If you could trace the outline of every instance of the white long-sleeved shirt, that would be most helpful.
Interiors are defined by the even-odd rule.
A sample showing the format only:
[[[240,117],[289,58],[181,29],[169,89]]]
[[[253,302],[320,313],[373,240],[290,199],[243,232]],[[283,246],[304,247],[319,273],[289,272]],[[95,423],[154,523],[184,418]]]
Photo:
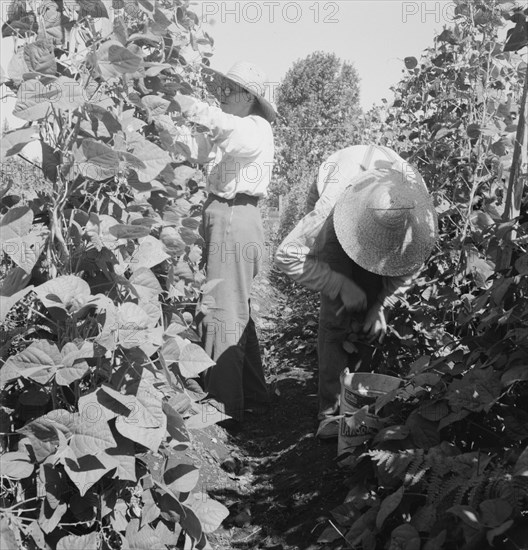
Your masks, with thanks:
[[[189,146],[194,161],[208,166],[207,190],[225,199],[232,199],[238,192],[261,198],[266,196],[271,179],[274,157],[274,140],[270,123],[262,117],[254,115],[242,117],[224,113],[220,108],[209,105],[199,100],[187,97],[187,101],[192,101],[192,106],[185,110],[186,117],[191,121],[207,128],[209,133],[184,136],[183,142]]]
[[[284,240],[277,250],[275,260],[277,267],[299,283],[313,290],[319,291],[334,299],[339,295],[346,273],[346,256],[337,244],[331,217],[335,206],[340,196],[361,171],[392,168],[404,173],[406,178],[413,179],[425,184],[416,170],[393,151],[385,147],[371,146],[353,146],[338,151],[332,155],[321,165],[317,182],[310,191],[308,201],[308,213]],[[408,288],[415,274],[411,274],[399,277],[381,277],[381,283],[376,300],[380,305],[387,306],[393,305],[397,296],[403,294]],[[380,276],[372,274],[372,281]]]

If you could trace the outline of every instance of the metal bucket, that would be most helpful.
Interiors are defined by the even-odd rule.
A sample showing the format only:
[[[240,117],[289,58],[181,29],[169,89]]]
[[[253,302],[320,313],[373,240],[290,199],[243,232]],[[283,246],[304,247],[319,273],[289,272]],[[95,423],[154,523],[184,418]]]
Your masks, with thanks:
[[[368,373],[352,373],[346,368],[341,375],[340,420],[338,443],[338,455],[353,451],[356,447],[369,440],[381,427],[379,418],[369,410],[371,405],[380,397],[398,388],[401,384],[401,379],[394,377],[380,374]]]

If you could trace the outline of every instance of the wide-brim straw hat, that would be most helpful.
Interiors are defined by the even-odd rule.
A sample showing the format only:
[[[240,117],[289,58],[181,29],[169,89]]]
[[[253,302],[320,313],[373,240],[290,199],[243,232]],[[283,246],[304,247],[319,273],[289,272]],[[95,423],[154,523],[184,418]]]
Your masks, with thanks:
[[[210,74],[214,77],[214,81],[222,80],[226,80],[236,84],[257,98],[263,115],[271,124],[277,118],[277,110],[271,97],[272,90],[267,75],[257,66],[251,63],[245,61],[241,61],[234,64],[226,74],[204,65],[203,66],[204,71]],[[270,99],[267,99],[267,94]]]
[[[431,252],[438,237],[437,216],[432,199],[421,176],[409,167],[408,173],[391,168],[366,171],[353,179],[350,185],[338,199],[334,213],[334,225],[338,241],[348,256],[356,263],[368,271],[385,276],[399,276],[413,274],[424,264]]]

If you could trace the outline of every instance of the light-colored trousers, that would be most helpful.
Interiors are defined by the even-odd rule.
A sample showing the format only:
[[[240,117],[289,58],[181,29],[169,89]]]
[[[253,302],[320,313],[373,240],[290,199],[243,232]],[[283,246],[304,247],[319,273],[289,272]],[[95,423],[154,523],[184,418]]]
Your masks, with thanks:
[[[251,317],[250,296],[252,283],[258,272],[265,250],[263,227],[257,198],[239,194],[229,201],[210,194],[204,206],[202,231],[205,241],[204,259],[206,263],[206,281],[221,280],[203,299],[209,310],[199,326],[205,351],[216,363],[204,376],[204,390],[224,405],[226,414],[238,419],[243,418],[243,410],[255,406],[265,406],[269,401],[255,325]]]

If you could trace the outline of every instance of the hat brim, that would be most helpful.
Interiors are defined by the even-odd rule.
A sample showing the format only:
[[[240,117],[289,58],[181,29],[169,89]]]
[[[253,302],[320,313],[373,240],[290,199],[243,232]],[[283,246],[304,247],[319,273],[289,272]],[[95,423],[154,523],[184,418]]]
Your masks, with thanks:
[[[370,170],[353,179],[349,186],[339,198],[334,209],[334,228],[339,242],[346,254],[355,262],[368,271],[384,276],[402,276],[414,273],[425,263],[433,248],[438,236],[436,212],[431,198],[419,174],[410,175],[394,170]],[[385,193],[400,197],[408,196],[415,208],[408,209],[404,224],[395,229],[389,226],[385,227],[377,221],[375,210],[370,207],[373,194],[382,186]]]
[[[232,83],[242,88],[256,98],[264,116],[270,123],[275,121],[277,117],[277,111],[275,106],[265,98],[259,95],[253,90],[247,86],[244,82],[236,80],[226,75],[225,74],[206,65],[202,64],[202,69],[206,72],[218,78]],[[216,95],[215,90],[212,90],[213,94]]]

